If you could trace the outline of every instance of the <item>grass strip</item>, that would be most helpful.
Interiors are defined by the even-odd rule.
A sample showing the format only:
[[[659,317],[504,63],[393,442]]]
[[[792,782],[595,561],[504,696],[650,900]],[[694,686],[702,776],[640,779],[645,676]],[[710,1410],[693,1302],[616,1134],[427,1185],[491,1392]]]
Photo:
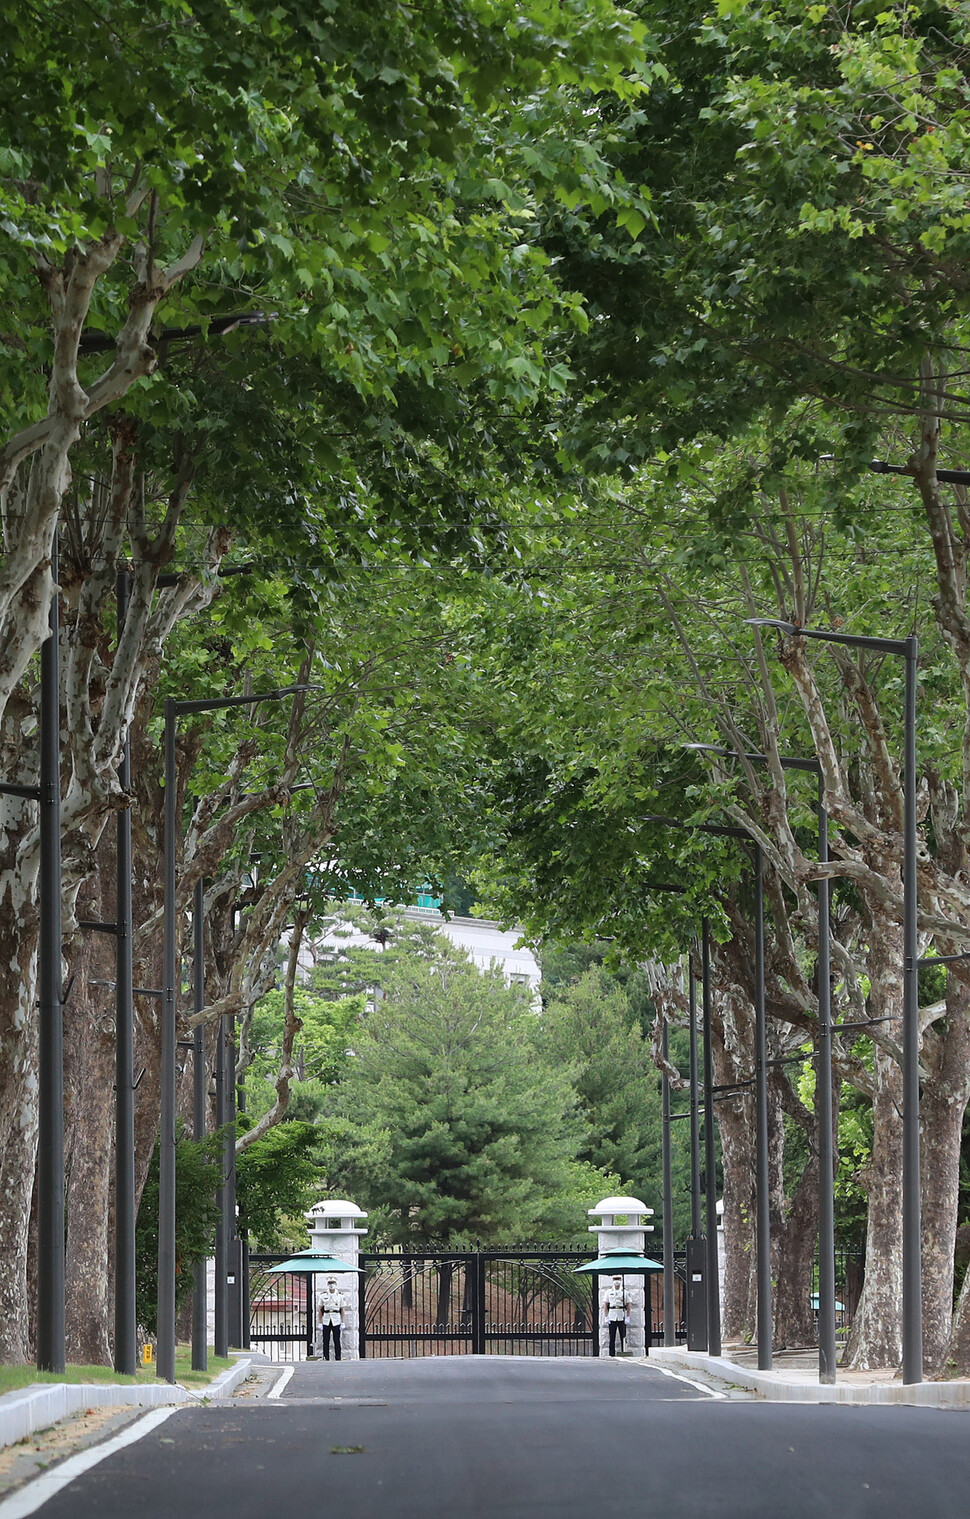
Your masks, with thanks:
[[[98,1365],[68,1365],[63,1373],[40,1372],[30,1365],[0,1365],[0,1394],[42,1383],[63,1383],[74,1384],[91,1383],[125,1385],[154,1385],[160,1383],[153,1363],[130,1375],[115,1373],[112,1368]],[[186,1346],[177,1348],[175,1373],[176,1381],[189,1388],[196,1389],[206,1386],[215,1377],[234,1364],[234,1359],[215,1356],[210,1347],[208,1358],[208,1369],[204,1372],[191,1370],[191,1348]]]

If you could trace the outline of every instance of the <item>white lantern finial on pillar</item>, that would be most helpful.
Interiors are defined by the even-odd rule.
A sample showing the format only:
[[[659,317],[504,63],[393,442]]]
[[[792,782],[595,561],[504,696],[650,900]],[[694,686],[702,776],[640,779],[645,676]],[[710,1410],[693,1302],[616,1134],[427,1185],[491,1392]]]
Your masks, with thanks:
[[[360,1238],[369,1231],[356,1225],[368,1216],[354,1203],[345,1199],[319,1201],[305,1216],[309,1225],[311,1249],[317,1254],[334,1256],[357,1269],[359,1265]],[[358,1276],[340,1272],[335,1278],[343,1301],[344,1319],[341,1341],[342,1358],[349,1360],[359,1359]]]
[[[609,1250],[621,1250],[640,1256],[645,1255],[645,1234],[653,1231],[653,1226],[645,1222],[655,1212],[639,1199],[627,1196],[612,1196],[604,1199],[588,1211],[588,1216],[598,1216],[602,1222],[589,1226],[589,1231],[598,1236],[598,1252],[601,1256]],[[625,1275],[624,1284],[630,1304],[630,1323],[627,1329],[626,1346],[630,1352],[642,1355],[648,1351],[647,1328],[648,1283],[645,1275]],[[603,1332],[603,1311],[610,1280],[610,1276],[598,1275],[596,1279],[598,1286],[597,1310],[601,1339]]]

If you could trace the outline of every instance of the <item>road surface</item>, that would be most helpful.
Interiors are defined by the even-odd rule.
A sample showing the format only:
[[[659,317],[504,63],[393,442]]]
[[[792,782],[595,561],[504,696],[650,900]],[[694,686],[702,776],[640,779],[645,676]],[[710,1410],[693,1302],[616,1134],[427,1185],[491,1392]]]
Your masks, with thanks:
[[[615,1362],[490,1357],[300,1365],[278,1400],[184,1408],[71,1482],[36,1510],[43,1519],[334,1519],[764,1519],[966,1519],[970,1512],[970,1414],[960,1411],[767,1404],[745,1399],[715,1398],[656,1369]]]

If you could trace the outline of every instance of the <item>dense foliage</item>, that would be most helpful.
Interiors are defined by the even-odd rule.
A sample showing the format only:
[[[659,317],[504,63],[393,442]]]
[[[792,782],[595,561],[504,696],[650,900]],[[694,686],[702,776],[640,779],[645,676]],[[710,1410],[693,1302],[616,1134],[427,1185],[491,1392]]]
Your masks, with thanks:
[[[970,942],[970,518],[966,482],[946,475],[967,460],[970,12],[967,0],[817,5],[785,0],[661,0],[429,0],[429,4],[263,3],[0,3],[0,397],[7,425],[0,443],[0,745],[5,779],[35,785],[38,666],[60,537],[66,957],[78,987],[68,1039],[69,1137],[109,1132],[111,1072],[94,1064],[105,1017],[96,992],[113,973],[74,925],[112,915],[112,817],[134,809],[138,984],[158,985],[160,700],[306,687],[291,699],[189,719],[180,730],[179,926],[204,882],[207,1023],[236,1018],[249,1113],[237,1136],[241,1218],[259,1243],[298,1242],[303,1208],[324,1186],[352,1193],[391,1242],[570,1233],[597,1191],[629,1187],[659,1211],[659,1028],[668,1025],[673,1068],[685,1068],[683,962],[704,916],[712,923],[728,1271],[725,1328],[751,1333],[752,839],[766,858],[773,1222],[780,1334],[808,1337],[818,1135],[811,1064],[817,1029],[817,777],[782,766],[785,755],[817,764],[830,828],[840,1230],[868,1259],[849,1355],[856,1366],[896,1364],[899,1346],[901,670],[896,660],[800,639],[801,626],[898,638],[919,631],[920,953],[959,954]],[[4,960],[0,980],[0,1356],[30,1355],[28,1252],[36,1146],[36,818],[23,798],[1,799]],[[970,1091],[970,978],[958,962],[920,978],[925,1316],[929,1365],[970,1367],[970,1288],[952,1268],[967,1213],[965,1112]],[[426,883],[453,908],[469,876],[487,911],[524,928],[543,955],[542,1009],[392,911]],[[146,1020],[139,1049],[140,1313],[150,1325],[158,1046]],[[179,1141],[180,1292],[209,1243],[216,1149]],[[109,1208],[86,1209],[86,1191],[111,1185],[108,1138],[68,1175],[68,1258],[79,1263],[110,1254]],[[108,1356],[106,1281],[74,1268],[69,1330],[82,1360]],[[676,1231],[685,1230],[684,1125],[676,1123]],[[137,759],[129,793],[117,776],[126,734]],[[124,627],[114,604],[117,571],[132,575]],[[795,634],[750,628],[757,617],[781,619]],[[303,934],[317,962],[297,975]],[[341,948],[342,924],[372,937]]]

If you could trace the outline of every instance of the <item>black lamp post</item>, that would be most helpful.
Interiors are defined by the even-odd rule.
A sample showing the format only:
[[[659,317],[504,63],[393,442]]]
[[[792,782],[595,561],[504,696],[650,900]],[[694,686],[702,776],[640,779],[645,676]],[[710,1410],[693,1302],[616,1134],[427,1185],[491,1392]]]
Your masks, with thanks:
[[[662,1075],[662,1207],[663,1251],[663,1300],[664,1346],[676,1346],[675,1279],[672,1191],[670,1086],[666,1068],[669,1054],[668,1027],[664,1020],[662,1032],[662,1056],[665,1064]],[[685,887],[667,883],[647,882],[648,889],[655,892],[683,894]],[[650,1327],[645,1324],[645,1346],[649,1349]],[[696,1060],[696,1041],[692,1028],[692,1049]],[[691,1011],[692,1021],[694,1014],[692,1001]]]
[[[892,654],[905,659],[903,788],[904,802],[902,879],[903,889],[903,1016],[902,1295],[903,1383],[910,1386],[923,1380],[921,1260],[921,1214],[920,1181],[917,876],[916,783],[916,696],[918,637],[914,634],[900,640],[802,628],[785,620],[756,618],[745,620],[754,627],[772,627],[785,634]]]
[[[688,954],[689,1049],[690,1186],[691,1206],[691,1227],[687,1250],[687,1329],[689,1350],[700,1350],[708,1346],[706,1296],[693,1290],[695,1274],[706,1280],[704,1263],[705,1240],[701,1217],[699,1096],[698,1087],[696,982],[693,953]]]
[[[134,1107],[134,1026],[132,912],[132,835],[130,802],[117,813],[116,830],[115,975],[116,987],[115,1074],[115,1328],[114,1365],[117,1372],[131,1375],[136,1372],[137,1344],[135,1240],[136,1212]],[[117,633],[120,645],[127,616],[131,579],[129,570],[119,570],[116,577]],[[119,788],[127,798],[131,784],[130,734],[126,729],[118,774]]]
[[[816,1092],[819,1134],[819,1382],[833,1385],[836,1380],[836,1306],[835,1283],[833,1094],[831,1046],[830,909],[829,879],[818,881],[818,1010]],[[828,821],[824,798],[824,781],[819,760],[781,755],[778,760],[783,768],[815,774],[817,778],[818,854],[820,863],[828,863]],[[754,764],[763,765],[769,762],[768,756],[750,751],[737,752],[721,745],[687,744],[688,749],[729,758],[741,757]]]
[[[167,697],[164,704],[165,812],[163,878],[164,905],[163,922],[163,984],[161,1045],[157,1334],[158,1377],[169,1382],[175,1381],[175,1275],[176,1055],[177,1051],[176,990],[178,976],[176,906],[176,829],[177,821],[176,788],[176,727],[179,716],[258,704],[313,688],[306,685],[295,685],[265,693],[208,700],[177,700]]]
[[[662,1159],[663,1181],[662,1216],[663,1238],[663,1342],[665,1347],[676,1346],[672,1189],[671,1169],[670,1092],[669,1077],[665,1066],[662,1075]],[[662,1053],[665,1063],[669,1055],[668,1026],[664,1019],[662,1033]],[[649,1351],[649,1339],[645,1345]]]
[[[207,1366],[207,1265],[204,1260],[195,1263],[192,1314],[192,1369],[205,1371]],[[195,1013],[202,1013],[205,1004],[204,945],[204,881],[200,878],[196,883],[193,908],[193,1005]],[[205,1033],[203,1024],[199,1023],[193,1032],[193,1138],[197,1143],[206,1136],[206,1104]]]
[[[40,819],[40,917],[38,993],[39,1089],[37,1268],[37,1369],[63,1373],[65,1366],[65,1232],[62,949],[61,902],[61,799],[60,768],[59,619],[57,549],[56,534],[51,549],[52,590],[48,636],[41,648],[39,815]]]
[[[913,478],[913,470],[908,466],[892,465],[885,461],[873,460],[868,465],[871,472],[879,474],[891,474]],[[966,485],[970,485],[970,471],[964,470],[958,470],[936,469],[936,477],[940,482]]]
[[[685,1310],[688,1350],[708,1350],[707,1313],[707,1245],[701,1221],[700,1142],[698,1083],[696,982],[692,956],[688,954],[689,1042],[689,1105],[686,1111],[670,1113],[669,1079],[665,1070],[662,1085],[662,1145],[664,1228],[664,1300],[665,1346],[676,1344],[672,1218],[672,1190],[670,1124],[674,1121],[688,1119],[690,1124],[690,1174],[691,1226],[687,1244]],[[665,1061],[669,1058],[666,1023],[662,1037],[662,1050]],[[668,1333],[668,1321],[672,1326]]]
[[[214,1351],[216,1356],[224,1358],[228,1355],[229,1343],[228,1266],[229,1250],[229,1228],[226,1181],[231,1161],[228,1152],[235,1139],[227,1129],[228,1121],[227,1094],[226,1088],[227,1044],[226,1017],[221,1015],[217,1032],[214,1071],[216,1126],[224,1135],[220,1186],[216,1190],[217,1219],[214,1258]]]
[[[770,1242],[769,1152],[767,1098],[767,1054],[764,954],[763,852],[758,842],[740,828],[710,824],[690,824],[661,814],[639,820],[741,840],[753,846],[756,903],[755,922],[755,1029],[757,1314],[758,1370],[771,1370],[773,1354],[772,1304]],[[711,1354],[721,1354],[720,1310],[717,1265],[716,1191],[714,1183],[713,1053],[711,1043],[711,1003],[709,926],[705,917],[702,927],[702,985],[705,1050],[705,1163],[707,1176],[708,1341]]]
[[[717,1243],[716,1182],[716,1140],[714,1110],[711,973],[709,924],[706,916],[702,921],[702,1021],[704,1056],[705,1146],[706,1299],[708,1352],[713,1356],[720,1356],[722,1351],[721,1332],[719,1267]]]

